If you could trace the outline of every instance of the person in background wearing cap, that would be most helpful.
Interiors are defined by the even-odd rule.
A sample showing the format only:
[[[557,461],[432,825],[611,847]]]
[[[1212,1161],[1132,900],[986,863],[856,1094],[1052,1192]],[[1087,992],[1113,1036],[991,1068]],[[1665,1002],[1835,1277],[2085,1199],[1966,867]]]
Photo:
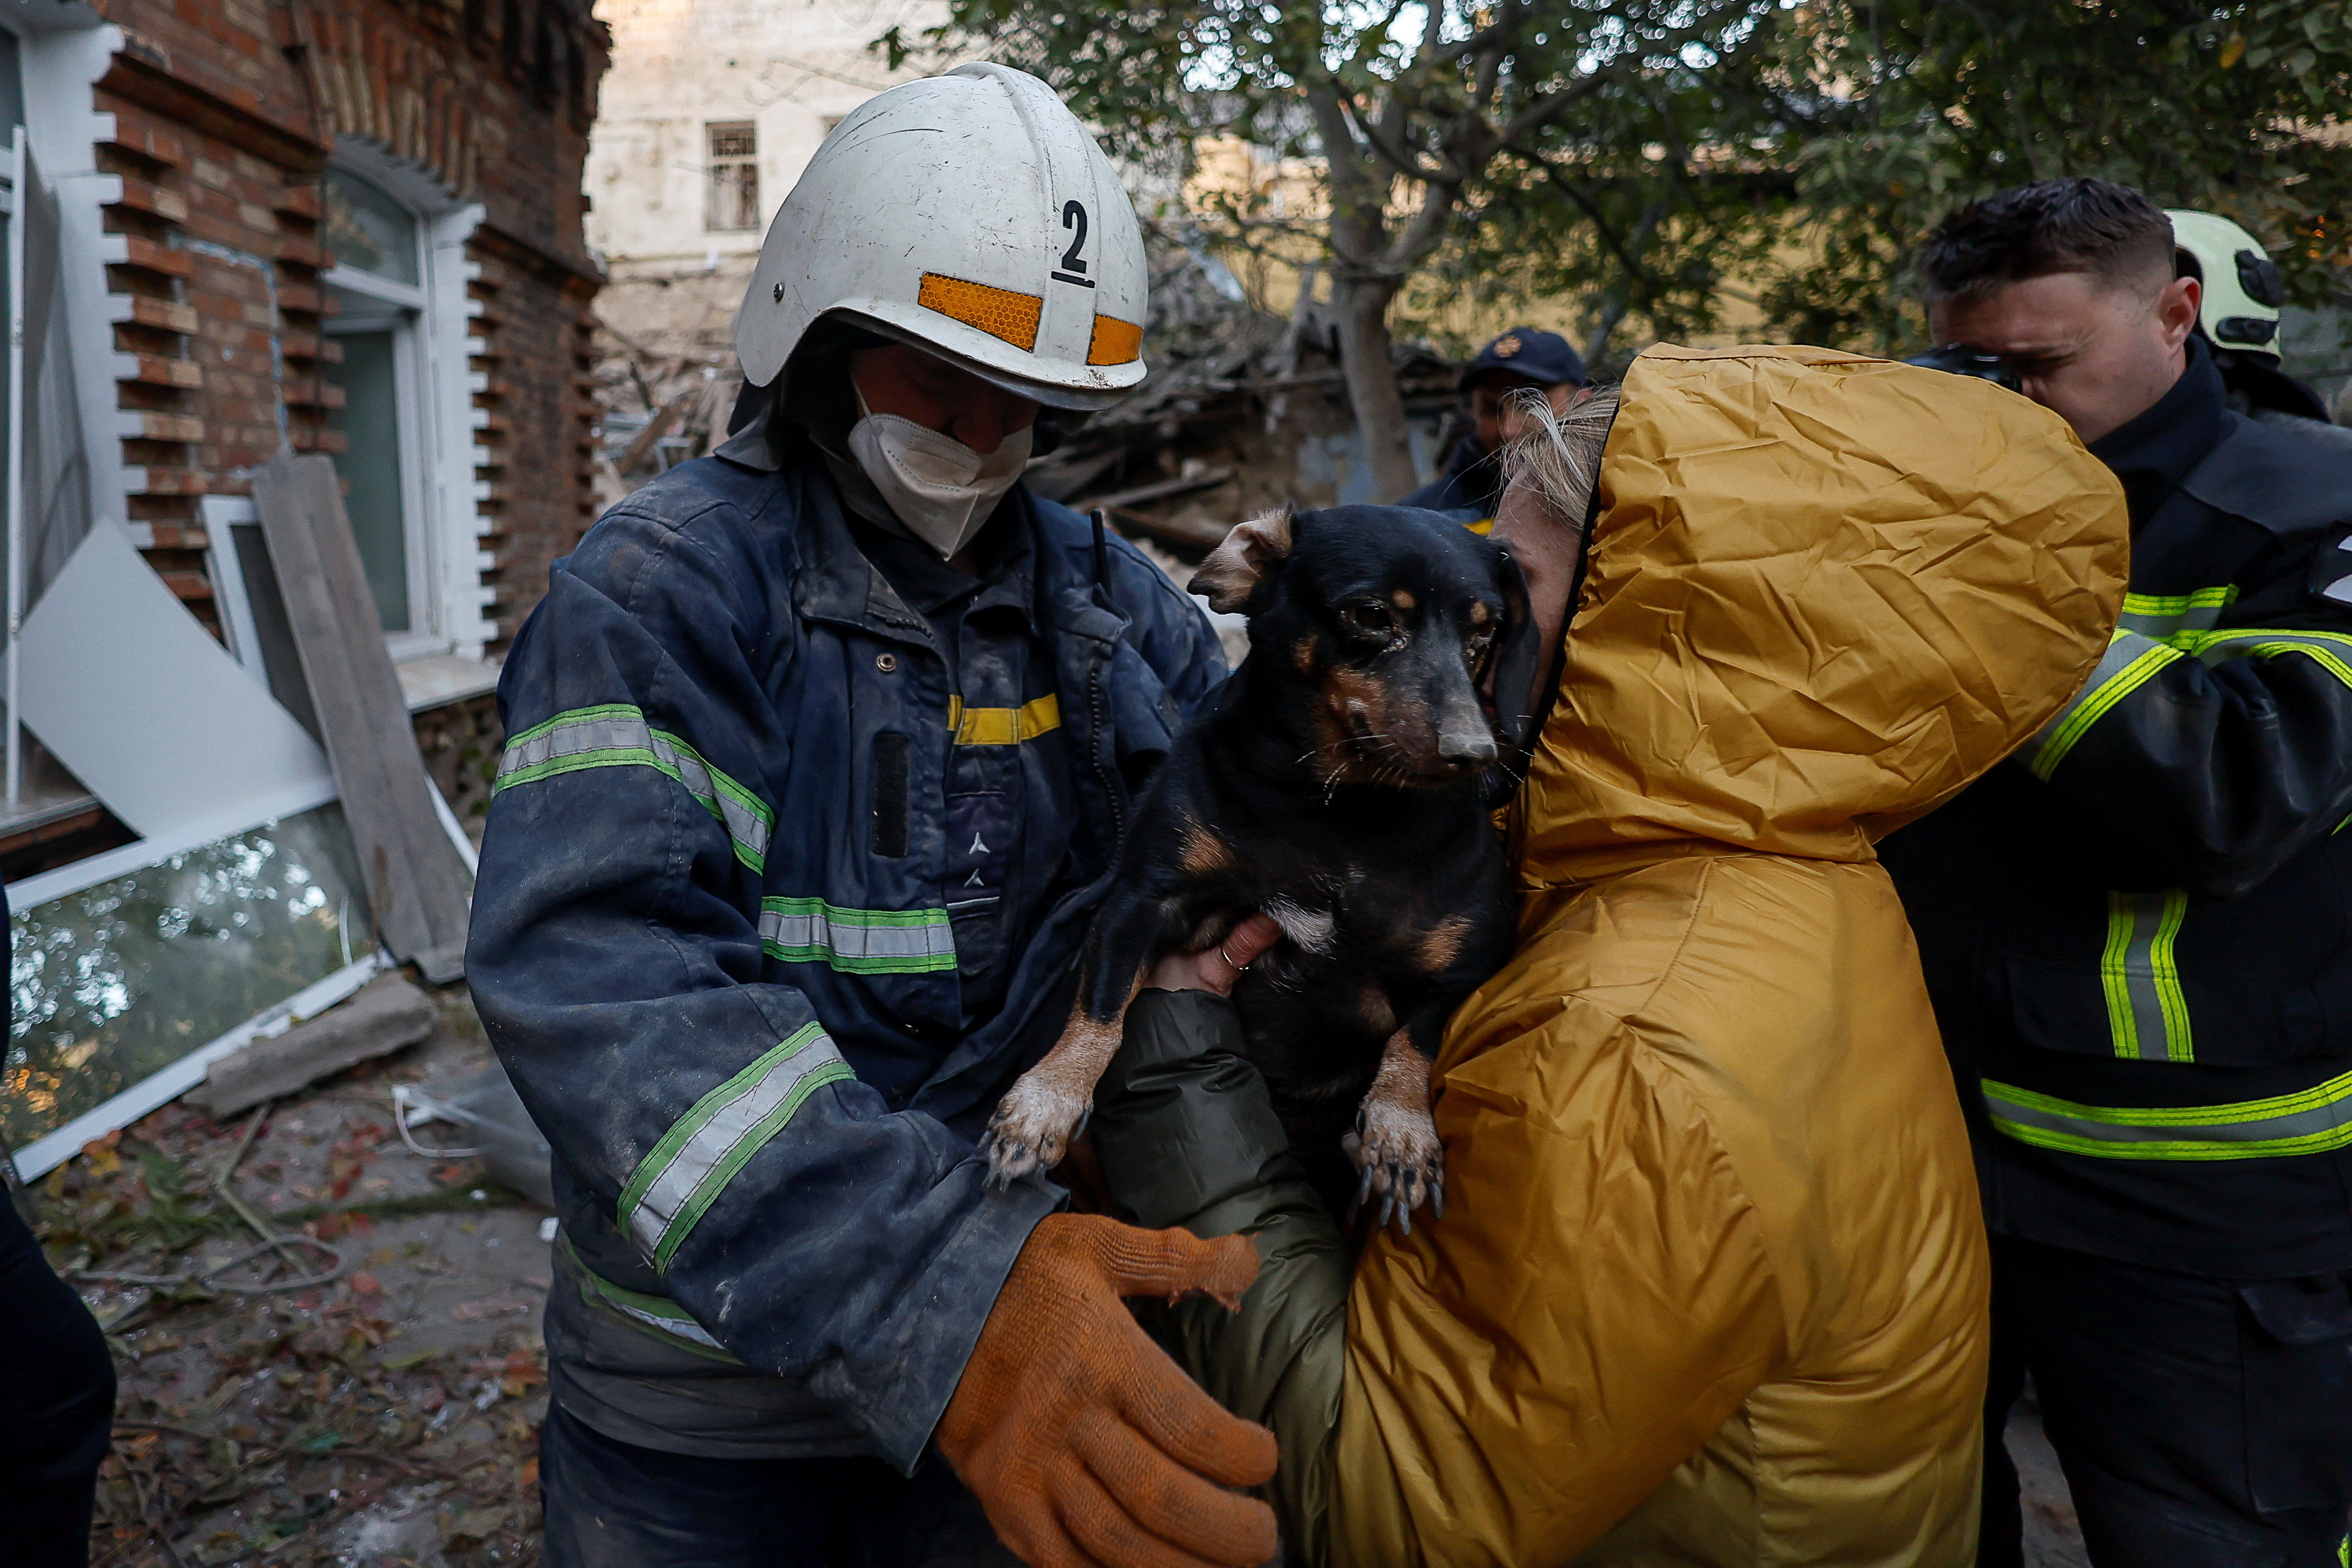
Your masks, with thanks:
[[[1139,788],[1184,716],[1223,676],[1217,637],[1193,603],[1132,547],[1019,485],[1056,411],[1106,407],[1139,382],[1147,273],[1138,222],[1109,163],[1050,89],[1020,71],[978,64],[877,95],[834,129],[777,214],[736,325],[748,392],[730,440],[614,506],[562,562],[508,658],[499,700],[507,732],[475,898],[467,975],[490,1038],[551,1146],[561,1229],[545,1328],[552,1396],[540,1447],[549,1568],[1004,1563],[994,1532],[1029,1562],[1263,1563],[1277,1549],[1270,1510],[1234,1491],[1272,1473],[1271,1436],[1220,1412],[1135,1326],[1121,1295],[1237,1297],[1256,1268],[1251,1248],[1063,1213],[1064,1193],[1041,1177],[991,1192],[973,1146],[1001,1093],[1055,1037],[1070,1008],[1076,957]]]
[[[1440,479],[1402,498],[1398,504],[1454,513],[1481,526],[1492,522],[1505,486],[1499,454],[1520,432],[1522,418],[1511,404],[1511,395],[1528,388],[1542,392],[1556,414],[1564,412],[1586,381],[1586,369],[1574,349],[1560,335],[1531,327],[1515,327],[1489,342],[1463,372],[1459,385],[1469,395],[1475,431],[1458,441]]]

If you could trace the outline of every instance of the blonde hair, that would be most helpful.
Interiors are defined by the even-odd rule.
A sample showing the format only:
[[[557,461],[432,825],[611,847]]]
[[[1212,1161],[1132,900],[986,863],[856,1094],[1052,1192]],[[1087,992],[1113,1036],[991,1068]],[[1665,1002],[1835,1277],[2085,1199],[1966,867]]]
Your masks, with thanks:
[[[1563,413],[1556,413],[1542,392],[1530,387],[1512,395],[1511,406],[1524,419],[1524,428],[1501,455],[1507,484],[1526,483],[1535,489],[1565,525],[1581,533],[1585,526],[1607,437],[1620,405],[1619,389],[1613,386],[1593,390]]]

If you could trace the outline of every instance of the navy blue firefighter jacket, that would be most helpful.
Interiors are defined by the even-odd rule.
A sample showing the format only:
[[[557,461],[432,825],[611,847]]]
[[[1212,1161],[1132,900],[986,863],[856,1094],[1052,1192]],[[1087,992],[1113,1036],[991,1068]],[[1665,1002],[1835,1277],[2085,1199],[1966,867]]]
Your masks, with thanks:
[[[1037,623],[1056,686],[1052,696],[1002,713],[963,709],[925,625],[855,548],[823,465],[805,460],[770,473],[713,457],[676,468],[610,510],[563,561],[509,656],[499,698],[509,737],[483,844],[468,956],[468,978],[489,1037],[551,1146],[564,1248],[625,1313],[667,1299],[690,1318],[683,1331],[752,1371],[800,1384],[872,1451],[907,1470],[918,1461],[1014,1256],[1061,1194],[1040,1180],[987,1193],[973,1143],[1001,1092],[1053,1042],[1071,1004],[1077,952],[1138,788],[1183,717],[1223,676],[1217,641],[1197,605],[1129,544],[1016,488],[1005,503],[1032,533]],[[955,744],[1009,743],[1057,726],[1076,776],[1065,864],[1027,869],[1064,889],[1019,942],[1003,1008],[967,1030],[950,921],[943,779]]]

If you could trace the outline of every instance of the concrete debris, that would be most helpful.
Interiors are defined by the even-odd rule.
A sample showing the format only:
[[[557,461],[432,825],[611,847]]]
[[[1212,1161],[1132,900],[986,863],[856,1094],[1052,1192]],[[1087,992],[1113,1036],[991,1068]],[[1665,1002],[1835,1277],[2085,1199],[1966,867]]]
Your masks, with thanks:
[[[431,1033],[439,1016],[434,1001],[416,986],[395,975],[377,978],[341,1005],[274,1037],[257,1040],[211,1065],[205,1081],[188,1094],[190,1102],[216,1120],[226,1118],[273,1099],[288,1095],[356,1064],[420,1042]]]

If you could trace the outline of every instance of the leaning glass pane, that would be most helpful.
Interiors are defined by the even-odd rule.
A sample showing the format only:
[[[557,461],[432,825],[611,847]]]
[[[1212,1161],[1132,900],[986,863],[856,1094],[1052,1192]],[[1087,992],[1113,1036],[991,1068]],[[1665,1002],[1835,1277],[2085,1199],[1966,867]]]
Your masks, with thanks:
[[[327,175],[327,245],[336,263],[411,285],[419,283],[418,218],[389,194],[348,171],[331,168]]]
[[[0,1115],[9,1141],[18,1149],[373,950],[375,938],[355,855],[340,806],[331,804],[168,858],[155,866],[14,914],[11,984],[15,1022],[0,1081]]]

